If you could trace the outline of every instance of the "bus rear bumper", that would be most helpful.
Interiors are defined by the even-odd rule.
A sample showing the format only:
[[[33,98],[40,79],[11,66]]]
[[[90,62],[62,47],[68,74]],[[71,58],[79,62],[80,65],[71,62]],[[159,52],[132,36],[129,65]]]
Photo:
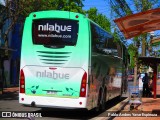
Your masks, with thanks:
[[[57,108],[73,109],[77,109],[86,108],[86,98],[78,97],[80,98],[58,98],[54,97],[38,96],[31,96],[23,94],[20,93],[19,96],[19,103],[30,106],[35,107],[42,107]]]

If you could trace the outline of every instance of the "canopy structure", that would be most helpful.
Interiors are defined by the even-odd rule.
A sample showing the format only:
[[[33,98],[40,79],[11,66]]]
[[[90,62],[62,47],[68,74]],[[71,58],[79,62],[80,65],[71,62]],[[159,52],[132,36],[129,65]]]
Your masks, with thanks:
[[[147,10],[149,11],[142,12],[135,14],[130,15],[128,16],[119,18],[113,21],[118,25],[118,26],[120,30],[124,35],[126,39],[128,39],[139,35],[143,33],[149,32],[151,31],[160,30],[160,8],[156,8],[158,9]]]
[[[119,18],[113,21],[117,24],[117,25],[122,33],[123,33],[125,38],[128,39],[139,35],[143,33],[152,32],[150,31],[160,30],[160,8],[156,8],[158,9],[147,10],[149,11],[142,12],[135,14],[134,14],[120,18]],[[154,98],[156,98],[156,94],[157,76],[157,64],[160,63],[160,58],[152,57],[139,57],[138,60],[141,61],[142,64],[152,65],[153,69],[154,78],[153,79]],[[150,42],[153,42],[155,44],[157,40],[154,40]]]
[[[138,59],[140,63],[144,64],[149,66],[149,65],[153,66],[160,63],[160,58],[154,57],[139,57]]]

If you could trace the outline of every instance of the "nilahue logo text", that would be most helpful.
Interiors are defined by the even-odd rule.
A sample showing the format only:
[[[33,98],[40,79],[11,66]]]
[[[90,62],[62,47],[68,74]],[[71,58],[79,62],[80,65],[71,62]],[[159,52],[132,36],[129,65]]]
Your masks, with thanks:
[[[54,72],[49,72],[45,70],[43,71],[37,71],[36,73],[36,77],[41,77],[41,78],[45,77],[55,79],[53,80],[60,79],[69,79],[69,74],[63,73],[57,73],[53,71]]]
[[[48,23],[44,24],[46,25],[38,25],[38,31],[57,31],[55,32],[60,33],[62,31],[66,31],[70,32],[72,28],[72,26],[70,25],[59,25],[56,23],[53,25],[52,25]]]

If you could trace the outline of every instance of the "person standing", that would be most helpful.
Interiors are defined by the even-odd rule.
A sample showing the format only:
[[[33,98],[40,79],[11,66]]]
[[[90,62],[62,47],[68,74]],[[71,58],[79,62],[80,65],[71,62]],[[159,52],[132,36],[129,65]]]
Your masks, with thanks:
[[[150,92],[148,84],[149,82],[149,78],[147,73],[144,74],[146,75],[142,78],[143,86],[143,97],[146,97],[150,95]]]

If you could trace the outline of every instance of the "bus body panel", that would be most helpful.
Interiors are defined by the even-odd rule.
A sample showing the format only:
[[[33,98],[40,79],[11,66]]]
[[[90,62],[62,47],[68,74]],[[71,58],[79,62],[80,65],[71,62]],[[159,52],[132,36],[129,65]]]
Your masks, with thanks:
[[[20,97],[20,103],[26,104],[31,103],[30,101],[35,101],[37,104],[38,99],[34,99],[34,96],[41,96],[41,97],[45,96],[46,99],[56,99],[60,98],[67,99],[69,98],[78,99],[80,94],[80,90],[82,78],[85,71],[88,75],[88,63],[89,55],[88,46],[89,48],[88,20],[84,16],[77,13],[63,12],[57,12],[56,10],[53,15],[53,11],[49,11],[51,12],[47,12],[48,19],[53,19],[57,18],[62,19],[74,20],[78,21],[78,27],[79,27],[77,35],[78,35],[77,42],[75,46],[65,46],[61,48],[47,47],[43,45],[33,45],[32,26],[32,21],[38,19],[42,20],[46,18],[45,12],[40,13],[36,12],[32,14],[26,19],[23,36],[21,55],[21,70],[23,70],[25,77],[25,94],[23,99],[27,99],[27,101],[21,100],[21,94]],[[29,103],[27,97],[30,97]],[[65,14],[66,15],[58,16],[61,14]],[[63,107],[63,104],[59,105],[59,106]],[[78,15],[78,18],[75,17]],[[38,103],[39,105],[42,103]]]
[[[110,56],[104,56],[100,55],[94,56],[93,54],[92,59],[92,72],[89,79],[88,90],[89,96],[87,100],[88,100],[88,109],[90,109],[96,107],[97,107],[98,99],[100,90],[102,92],[106,91],[106,101],[110,100],[111,99],[121,95],[122,78],[122,60],[119,58],[114,58]]]
[[[78,34],[77,32],[76,34],[78,35],[77,44],[74,46],[66,46],[63,48],[57,49],[44,47],[43,45],[33,45],[32,38],[32,21],[36,19],[45,19],[46,15],[44,15],[43,11],[41,14],[38,12],[39,13],[34,13],[32,14],[26,19],[25,26],[23,34],[22,46],[21,59],[22,57],[21,64],[21,68],[25,66],[26,65],[38,65],[45,66],[43,65],[50,66],[54,66],[61,67],[59,66],[66,67],[81,67],[86,71],[88,71],[88,59],[89,53],[88,48],[89,44],[88,21],[84,16],[77,13],[72,14],[68,15],[68,17],[64,16],[61,16],[61,18],[63,18],[71,20],[77,20],[79,24]],[[49,62],[45,64],[43,63],[47,61],[45,61],[39,60],[43,58],[45,59],[46,58],[41,55],[44,55],[49,56],[50,52],[55,52],[51,55],[60,56],[65,55],[63,56],[67,58],[61,60],[68,60],[64,63],[66,64],[54,64],[50,62]],[[63,13],[68,14],[67,13],[69,14],[69,12],[64,12],[64,13],[54,11],[54,15],[51,17],[49,18],[59,18],[60,16],[58,15]],[[47,16],[51,14],[52,13],[53,15],[53,11],[48,12],[50,13],[47,12]],[[76,15],[79,15],[79,18],[76,18]],[[34,18],[34,14],[38,17]],[[34,58],[36,60],[31,60]],[[62,53],[66,53],[67,54],[62,54]],[[47,53],[42,53],[45,52]],[[82,53],[84,54],[79,54]],[[42,17],[41,15],[42,13]],[[27,64],[26,62],[27,60]]]
[[[82,97],[78,98],[63,98],[65,99],[52,97],[40,96],[33,96],[22,94],[21,93],[19,94],[20,98],[24,98],[23,102],[21,99],[20,102],[22,104],[23,104],[34,107],[44,107],[57,108],[72,109],[86,108],[86,98]]]
[[[90,39],[91,37],[90,46],[90,59],[91,67],[89,67],[91,72],[89,76],[88,89],[88,96],[87,103],[88,109],[91,109],[97,107],[99,98],[100,96],[100,100],[104,93],[105,99],[105,101],[107,101],[111,99],[121,95],[121,90],[123,78],[122,76],[123,70],[122,65],[123,67],[123,61],[121,57],[119,57],[118,58],[117,46],[115,49],[112,44],[116,44],[111,40],[109,40],[110,36],[110,35],[103,32],[98,32],[102,30],[98,28],[96,24],[91,22],[90,25]],[[105,42],[110,42],[111,45],[106,45],[107,43]],[[121,52],[120,50],[119,52],[119,56],[120,56]]]
[[[84,74],[84,70],[79,68],[63,68],[57,67],[59,68],[50,67],[32,66],[25,66],[23,69],[23,70],[25,74],[25,94],[28,95],[42,96],[55,97],[64,97],[78,98],[80,93],[80,86],[83,74]]]

